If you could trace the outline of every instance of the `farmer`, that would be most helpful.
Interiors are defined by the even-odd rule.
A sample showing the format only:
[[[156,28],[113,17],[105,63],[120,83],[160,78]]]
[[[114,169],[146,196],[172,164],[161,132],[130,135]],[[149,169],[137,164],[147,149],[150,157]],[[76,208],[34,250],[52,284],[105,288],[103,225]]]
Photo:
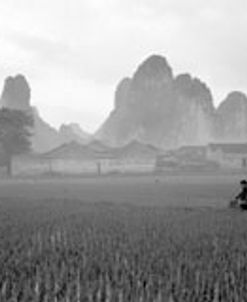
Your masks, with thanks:
[[[243,210],[247,210],[247,181],[245,180],[241,180],[240,184],[241,186],[241,191],[235,198],[235,199],[238,203],[240,208]]]

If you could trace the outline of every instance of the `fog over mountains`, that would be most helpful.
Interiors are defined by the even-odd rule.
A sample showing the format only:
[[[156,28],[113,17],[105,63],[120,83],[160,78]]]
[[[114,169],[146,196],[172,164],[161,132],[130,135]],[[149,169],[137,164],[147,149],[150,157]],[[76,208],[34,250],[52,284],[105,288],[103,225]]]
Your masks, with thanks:
[[[205,83],[189,74],[174,75],[172,68],[164,57],[157,55],[153,55],[143,62],[136,70],[131,78],[124,78],[116,88],[114,109],[98,131],[92,137],[114,147],[122,146],[134,141],[150,144],[160,148],[169,149],[185,145],[204,145],[210,142],[247,142],[247,96],[241,92],[231,92],[217,109],[215,108],[211,92]],[[31,88],[26,78],[22,75],[6,78],[1,98],[1,106],[23,110],[33,114],[35,126],[33,130],[34,134],[32,140],[34,151],[44,152],[67,142],[74,141],[84,143],[90,141],[90,136],[81,129],[78,124],[62,125],[58,131],[52,127],[41,118],[37,109],[31,106]]]
[[[132,78],[126,78],[121,81],[117,88],[115,95],[115,107],[108,118],[96,134],[96,137],[109,144],[116,145],[124,144],[134,139],[160,147],[165,148],[174,148],[184,145],[202,145],[212,142],[242,142],[247,140],[247,98],[242,92],[231,92],[218,108],[215,109],[211,92],[207,85],[199,79],[193,77],[189,74],[174,75],[171,67],[165,58],[161,56],[155,55],[150,57],[139,66]]]
[[[34,119],[34,126],[32,140],[32,146],[34,151],[39,152],[44,152],[53,148],[57,147],[62,144],[68,142],[72,140],[80,142],[86,141],[88,135],[80,129],[79,125],[74,124],[68,125],[61,125],[59,131],[52,127],[46,122],[41,117],[37,108],[31,106],[31,89],[29,84],[26,79],[23,75],[18,75],[14,77],[8,77],[5,81],[3,90],[1,98],[0,106],[9,108],[23,110],[32,115]]]

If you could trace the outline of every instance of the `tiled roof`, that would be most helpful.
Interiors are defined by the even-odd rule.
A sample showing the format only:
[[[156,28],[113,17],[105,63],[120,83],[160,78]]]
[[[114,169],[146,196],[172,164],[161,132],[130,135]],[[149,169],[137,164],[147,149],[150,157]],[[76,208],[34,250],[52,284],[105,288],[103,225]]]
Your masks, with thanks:
[[[247,154],[247,143],[231,143],[223,143],[221,144],[209,144],[210,149],[213,151],[221,150],[221,151],[225,153],[238,154]]]

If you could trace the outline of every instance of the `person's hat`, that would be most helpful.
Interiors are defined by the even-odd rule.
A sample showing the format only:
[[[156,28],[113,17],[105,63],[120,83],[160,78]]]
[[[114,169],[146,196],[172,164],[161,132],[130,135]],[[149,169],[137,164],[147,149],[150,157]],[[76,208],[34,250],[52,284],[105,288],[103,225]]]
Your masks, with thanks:
[[[240,183],[242,185],[246,185],[247,183],[247,181],[245,180],[241,180]]]

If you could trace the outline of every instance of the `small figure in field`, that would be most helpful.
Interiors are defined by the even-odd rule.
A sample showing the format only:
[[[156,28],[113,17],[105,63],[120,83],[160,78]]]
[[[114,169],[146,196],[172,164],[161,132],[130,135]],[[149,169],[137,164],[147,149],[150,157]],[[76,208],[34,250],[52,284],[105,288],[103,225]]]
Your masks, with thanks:
[[[245,180],[241,180],[240,184],[241,188],[241,192],[235,197],[235,200],[231,201],[230,206],[233,207],[238,207],[243,210],[247,210],[247,181]]]

